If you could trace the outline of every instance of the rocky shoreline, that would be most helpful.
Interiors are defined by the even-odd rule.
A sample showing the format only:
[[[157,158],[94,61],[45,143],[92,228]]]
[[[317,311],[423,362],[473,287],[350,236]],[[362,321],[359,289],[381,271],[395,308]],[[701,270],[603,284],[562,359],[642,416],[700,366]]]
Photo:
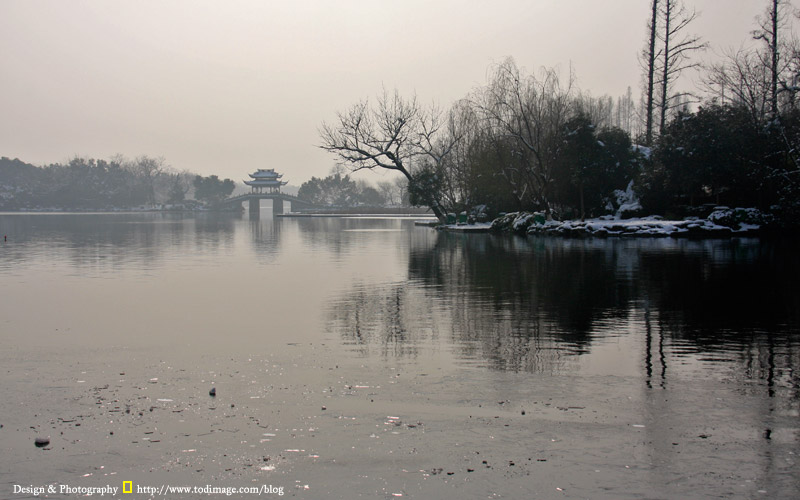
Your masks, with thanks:
[[[718,207],[705,218],[692,217],[681,220],[665,220],[660,216],[626,219],[610,216],[582,221],[546,221],[541,213],[517,212],[506,214],[494,220],[491,225],[491,231],[533,235],[551,235],[575,237],[685,237],[692,238],[711,237],[756,236],[762,234],[764,227],[770,223],[772,217],[753,208],[736,208]]]

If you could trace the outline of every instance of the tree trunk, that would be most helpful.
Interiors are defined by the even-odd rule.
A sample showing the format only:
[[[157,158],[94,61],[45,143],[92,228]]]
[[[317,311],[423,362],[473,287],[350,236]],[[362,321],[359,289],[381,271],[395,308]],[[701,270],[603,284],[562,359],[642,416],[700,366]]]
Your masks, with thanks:
[[[446,223],[446,213],[438,202],[434,201],[429,207],[442,225]],[[402,162],[397,161],[398,169],[408,180],[410,186],[413,181],[412,177],[409,171],[403,166]]]
[[[430,207],[434,214],[440,222],[440,223],[445,224],[446,222],[446,214],[438,204],[433,204],[435,205]]]
[[[666,118],[668,110],[669,98],[669,89],[668,82],[670,69],[670,34],[671,16],[672,0],[666,0],[664,15],[665,26],[664,30],[664,40],[663,69],[661,87],[660,122],[659,127],[659,133],[663,134],[666,127]]]
[[[778,118],[778,62],[779,57],[778,44],[778,32],[779,0],[772,0],[771,25],[772,32],[771,35],[771,93],[771,107],[772,119]]]
[[[648,71],[647,92],[646,115],[646,134],[645,141],[647,146],[651,146],[653,139],[653,122],[654,100],[654,95],[655,55],[656,31],[658,12],[658,0],[652,0],[652,15],[650,25],[650,33],[648,55]]]

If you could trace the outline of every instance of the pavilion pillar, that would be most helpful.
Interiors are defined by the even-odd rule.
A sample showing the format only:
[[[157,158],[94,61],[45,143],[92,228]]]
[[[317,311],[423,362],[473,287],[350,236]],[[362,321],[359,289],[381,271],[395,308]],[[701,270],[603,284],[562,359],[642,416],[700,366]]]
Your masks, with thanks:
[[[249,218],[255,220],[259,219],[260,213],[260,198],[251,198],[249,201]]]
[[[284,213],[283,206],[283,200],[278,198],[273,198],[272,201],[273,206],[272,213],[273,211],[273,216]]]

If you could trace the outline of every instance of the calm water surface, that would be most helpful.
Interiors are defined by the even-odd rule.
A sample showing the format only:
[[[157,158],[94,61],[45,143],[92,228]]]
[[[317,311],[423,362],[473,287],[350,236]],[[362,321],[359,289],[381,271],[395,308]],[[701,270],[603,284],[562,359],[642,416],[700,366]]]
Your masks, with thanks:
[[[0,458],[0,497],[8,497],[15,484],[113,482],[147,472],[169,479],[179,474],[185,484],[282,484],[290,494],[311,498],[346,498],[355,491],[366,497],[535,498],[676,498],[699,497],[790,498],[800,491],[798,468],[800,400],[800,262],[797,244],[752,240],[597,239],[579,240],[442,233],[394,218],[273,218],[257,220],[228,216],[186,217],[156,214],[0,214],[0,297],[0,335],[4,373],[0,442],[17,454]],[[44,433],[52,437],[51,449],[35,449],[31,439]],[[216,401],[205,396],[211,384],[221,388]]]

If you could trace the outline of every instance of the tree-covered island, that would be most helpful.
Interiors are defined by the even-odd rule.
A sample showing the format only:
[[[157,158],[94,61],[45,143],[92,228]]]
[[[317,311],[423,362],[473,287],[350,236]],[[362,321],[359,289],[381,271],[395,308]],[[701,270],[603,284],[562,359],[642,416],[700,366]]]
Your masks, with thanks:
[[[797,228],[800,217],[800,110],[797,105],[800,76],[800,44],[791,32],[795,16],[787,0],[769,0],[751,35],[751,47],[728,52],[720,62],[703,65],[696,57],[709,47],[689,30],[697,14],[678,0],[653,0],[642,55],[642,99],[637,107],[630,91],[617,99],[594,96],[578,88],[573,72],[564,78],[555,68],[527,73],[510,58],[490,68],[488,82],[446,109],[421,105],[415,97],[384,89],[374,101],[364,100],[337,114],[336,120],[320,125],[321,146],[351,170],[384,169],[398,172],[406,179],[411,203],[428,206],[443,223],[449,213],[465,213],[491,218],[513,211],[495,226],[533,232],[563,232],[564,226],[550,221],[623,218],[648,216],[652,227],[658,219],[689,220],[686,225],[746,230],[763,225],[780,228]],[[682,73],[698,71],[700,84],[697,92],[681,91],[677,85]],[[621,225],[609,234],[627,233]],[[722,207],[748,207],[735,211]]]

